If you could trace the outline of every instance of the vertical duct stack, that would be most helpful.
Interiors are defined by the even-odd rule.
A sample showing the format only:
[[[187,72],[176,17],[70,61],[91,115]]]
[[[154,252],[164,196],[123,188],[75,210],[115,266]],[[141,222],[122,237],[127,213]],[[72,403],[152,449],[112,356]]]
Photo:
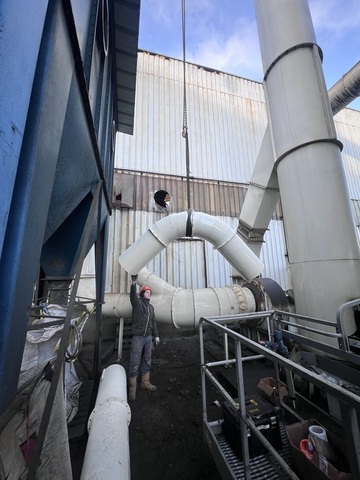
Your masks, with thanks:
[[[321,52],[317,46],[307,0],[255,0],[256,13],[264,73],[264,85],[272,144],[283,210],[291,274],[297,313],[335,321],[337,310],[341,304],[359,296],[358,287],[360,283],[360,255],[347,187],[341,159],[341,144],[337,139],[321,65]],[[352,312],[345,319],[347,334],[354,333],[355,327]]]

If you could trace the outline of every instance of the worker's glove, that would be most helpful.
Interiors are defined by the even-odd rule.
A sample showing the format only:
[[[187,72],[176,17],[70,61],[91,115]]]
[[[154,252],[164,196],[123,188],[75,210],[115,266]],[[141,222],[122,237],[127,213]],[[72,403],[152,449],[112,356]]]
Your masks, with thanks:
[[[131,275],[131,278],[132,282],[136,282],[138,277],[138,274],[134,274],[136,275]]]
[[[161,338],[157,337],[155,339],[155,344],[156,346],[159,345],[160,341],[160,339]]]

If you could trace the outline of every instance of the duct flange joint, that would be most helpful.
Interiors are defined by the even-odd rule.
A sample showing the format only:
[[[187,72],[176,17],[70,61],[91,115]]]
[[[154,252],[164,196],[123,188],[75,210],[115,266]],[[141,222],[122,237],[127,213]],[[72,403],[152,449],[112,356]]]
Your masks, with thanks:
[[[277,167],[281,160],[282,160],[295,151],[303,148],[308,146],[320,143],[332,143],[338,146],[341,152],[343,149],[343,145],[341,141],[340,141],[336,138],[322,138],[324,139],[319,139],[313,140],[309,142],[305,142],[301,144],[297,145],[283,153],[282,155],[278,157],[274,165],[276,169]]]
[[[317,48],[320,56],[321,62],[323,61],[323,54],[322,50],[318,44],[310,42],[304,42],[306,43],[302,43],[292,46],[293,47],[287,49],[281,53],[278,57],[273,60],[269,66],[264,74],[264,80],[265,82],[270,72],[274,66],[275,65],[285,56],[289,53],[296,50],[303,48],[311,48],[309,49]]]
[[[237,229],[237,233],[243,238],[247,241],[255,242],[259,242],[263,243],[264,241],[264,236],[266,232],[269,229],[254,228],[250,226],[243,221],[239,219],[239,224]]]

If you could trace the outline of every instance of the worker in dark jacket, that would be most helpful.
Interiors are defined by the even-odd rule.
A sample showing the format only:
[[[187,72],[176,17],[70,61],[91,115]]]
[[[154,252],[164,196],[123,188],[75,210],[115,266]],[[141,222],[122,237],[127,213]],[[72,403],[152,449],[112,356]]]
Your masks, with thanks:
[[[137,275],[132,275],[132,282],[130,292],[130,299],[133,311],[132,316],[132,330],[131,328],[132,337],[130,353],[129,378],[129,400],[133,401],[136,397],[137,377],[140,369],[141,377],[141,388],[150,391],[155,391],[157,387],[150,383],[150,378],[151,360],[153,344],[153,336],[155,339],[155,344],[158,345],[160,341],[158,334],[153,305],[150,304],[151,290],[148,286],[143,286],[140,291],[140,296],[137,295],[136,285]]]

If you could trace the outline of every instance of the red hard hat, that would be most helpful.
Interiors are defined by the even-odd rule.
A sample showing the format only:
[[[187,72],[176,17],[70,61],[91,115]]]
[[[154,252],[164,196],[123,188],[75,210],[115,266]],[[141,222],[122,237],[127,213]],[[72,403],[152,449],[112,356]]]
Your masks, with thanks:
[[[142,287],[140,291],[140,295],[143,295],[147,289],[148,290],[151,292],[151,288],[145,285],[143,286]]]

